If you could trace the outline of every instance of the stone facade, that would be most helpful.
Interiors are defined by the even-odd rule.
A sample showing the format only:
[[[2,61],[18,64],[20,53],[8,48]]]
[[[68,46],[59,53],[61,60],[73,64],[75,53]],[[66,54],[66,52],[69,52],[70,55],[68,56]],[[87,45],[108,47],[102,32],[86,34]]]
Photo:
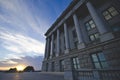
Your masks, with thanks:
[[[119,69],[120,67],[120,18],[120,0],[73,0],[69,6],[67,8],[62,14],[49,29],[45,34],[46,38],[46,43],[45,54],[43,63],[42,67],[42,71],[51,72],[64,72],[65,70],[65,75],[70,77],[70,76],[75,74],[70,73],[75,70],[86,69]],[[71,78],[67,80],[72,80],[72,78]]]

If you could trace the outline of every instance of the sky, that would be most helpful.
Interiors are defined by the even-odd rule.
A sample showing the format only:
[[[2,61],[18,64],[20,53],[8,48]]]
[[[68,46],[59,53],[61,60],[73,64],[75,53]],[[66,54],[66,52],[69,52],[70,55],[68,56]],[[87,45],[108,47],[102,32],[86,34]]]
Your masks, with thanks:
[[[0,70],[4,70],[15,67],[19,65],[29,66],[33,66],[36,70],[40,70],[44,56],[45,46],[45,37],[44,35],[45,33],[65,9],[68,6],[72,0],[0,0]]]

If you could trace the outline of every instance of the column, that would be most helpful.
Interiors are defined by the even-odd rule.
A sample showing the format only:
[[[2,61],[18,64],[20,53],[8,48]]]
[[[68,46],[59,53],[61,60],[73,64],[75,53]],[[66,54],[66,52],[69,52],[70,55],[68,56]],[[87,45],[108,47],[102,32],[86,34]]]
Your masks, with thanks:
[[[60,33],[58,28],[57,31],[57,52],[56,56],[59,56],[60,50]]]
[[[44,60],[47,60],[47,38],[46,40],[45,49],[44,56]]]
[[[103,19],[102,21],[96,10],[90,2],[88,1],[86,4],[87,7],[89,12],[97,26],[99,33],[100,31],[101,37],[101,41],[104,41],[109,40],[113,38],[114,38],[112,34],[110,33],[108,33],[108,31],[105,24],[104,25]]]
[[[66,23],[64,23],[64,29],[65,41],[65,46],[66,48],[65,53],[69,53],[69,47],[70,49],[69,44],[68,32]]]
[[[53,52],[54,44],[54,34],[52,34],[51,39],[51,48],[50,52],[51,50],[50,54],[50,58],[54,57],[53,56]]]
[[[50,45],[50,40],[51,39],[47,38],[47,44],[46,55],[46,59],[50,58],[49,57],[50,51],[50,47],[49,49]]]
[[[78,39],[78,49],[80,49],[85,48],[85,44],[83,42],[82,34],[81,34],[79,22],[77,17],[75,13],[73,16],[73,18],[74,22],[77,35]]]

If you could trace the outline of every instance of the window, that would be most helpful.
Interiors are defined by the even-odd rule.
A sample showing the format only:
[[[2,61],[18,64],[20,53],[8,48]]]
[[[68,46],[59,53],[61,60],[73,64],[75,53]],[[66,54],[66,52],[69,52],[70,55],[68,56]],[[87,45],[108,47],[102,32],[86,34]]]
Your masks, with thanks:
[[[47,62],[46,64],[46,71],[48,71],[48,66],[49,66]]]
[[[60,71],[63,72],[64,71],[64,67],[65,65],[64,60],[61,60],[60,63]]]
[[[111,18],[119,14],[117,10],[112,6],[113,7],[110,7],[102,13],[105,19],[108,20],[113,19]]]
[[[73,68],[76,69],[80,69],[80,65],[78,57],[74,57],[73,59],[72,57]]]
[[[86,23],[85,24],[86,28],[88,31],[96,27],[96,26],[93,20],[91,20]]]
[[[107,68],[108,68],[108,65],[105,58],[104,54],[101,52],[99,52],[91,55],[94,65],[96,69]]]
[[[76,49],[78,45],[78,41],[75,41],[74,44],[74,45]]]
[[[73,38],[76,38],[77,36],[76,30],[73,30],[72,32]]]
[[[51,71],[55,71],[54,70],[55,65],[53,61],[51,67],[52,65],[51,70]]]
[[[99,33],[97,33],[89,35],[90,40],[93,41],[100,39],[99,38]]]

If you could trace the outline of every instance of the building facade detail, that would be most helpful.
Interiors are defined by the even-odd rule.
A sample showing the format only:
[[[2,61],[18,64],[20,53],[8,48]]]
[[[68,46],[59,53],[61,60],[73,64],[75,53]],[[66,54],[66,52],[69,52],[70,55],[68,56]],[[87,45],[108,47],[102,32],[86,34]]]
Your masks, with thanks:
[[[96,24],[99,31],[101,35],[101,41],[105,41],[111,39],[115,38],[114,37],[111,32],[110,34],[107,29],[105,24],[104,23],[102,19],[101,21],[101,19],[95,8],[90,1],[87,1],[86,5],[93,19]],[[106,39],[106,37],[107,37],[107,38]]]
[[[116,68],[120,70],[120,43],[120,1],[118,0],[97,0],[99,1],[93,0],[73,0],[63,13],[58,18],[48,30],[45,34],[46,38],[45,57],[43,61],[42,67],[42,71],[51,72],[64,72],[64,75],[70,77],[65,77],[65,80],[80,80],[84,80],[83,79],[79,77],[76,79],[73,79],[77,76],[73,74],[75,72],[80,76],[82,76],[82,74],[86,74],[90,74],[96,77],[95,74],[100,77],[99,73],[102,74],[99,70],[104,70],[112,69],[114,72]],[[84,71],[84,70],[89,71],[86,73]],[[112,80],[117,80],[113,78]],[[90,79],[93,80],[93,78]]]

